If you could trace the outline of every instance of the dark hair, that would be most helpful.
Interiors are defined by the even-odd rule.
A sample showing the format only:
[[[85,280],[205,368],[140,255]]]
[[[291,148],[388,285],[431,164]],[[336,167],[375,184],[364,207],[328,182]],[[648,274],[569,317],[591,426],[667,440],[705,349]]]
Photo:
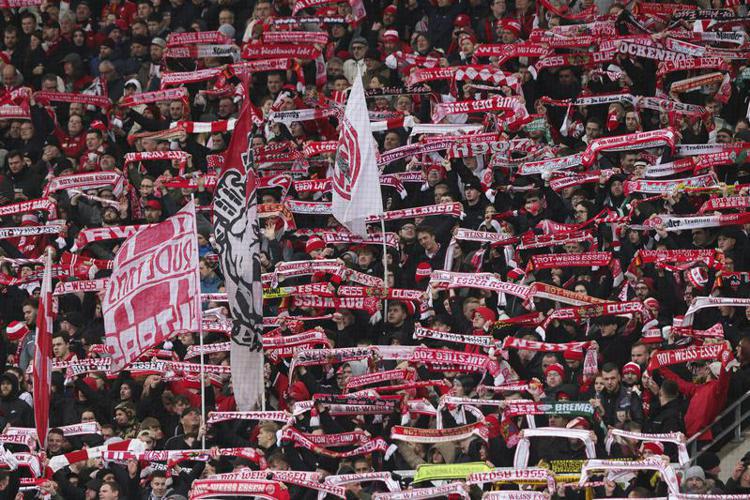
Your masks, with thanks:
[[[604,372],[608,372],[615,371],[619,372],[619,370],[616,364],[611,362],[606,362],[602,367],[601,371]]]
[[[102,486],[106,485],[110,487],[114,492],[120,493],[120,487],[118,483],[114,481],[105,481],[102,485]]]
[[[48,431],[48,435],[51,434],[56,434],[64,437],[64,432],[59,428],[53,428]]]
[[[665,380],[661,386],[661,390],[665,395],[671,399],[676,398],[679,394],[679,386],[675,381],[671,380]]]
[[[435,230],[432,227],[424,225],[419,225],[416,229],[417,234],[422,233],[426,233],[434,237],[436,236]]]
[[[57,332],[52,335],[52,339],[58,338],[62,338],[65,343],[68,344],[70,343],[70,337],[68,333],[66,332],[61,331]]]
[[[7,156],[8,160],[15,157],[21,157],[23,160],[23,153],[19,150],[11,150],[8,154]]]

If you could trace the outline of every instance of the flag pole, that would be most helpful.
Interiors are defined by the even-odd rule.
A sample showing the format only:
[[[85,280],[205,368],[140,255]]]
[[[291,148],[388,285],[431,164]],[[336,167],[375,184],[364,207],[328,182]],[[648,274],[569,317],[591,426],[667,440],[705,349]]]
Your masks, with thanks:
[[[384,288],[386,292],[386,297],[384,301],[384,323],[387,318],[388,306],[387,292],[388,288],[388,276],[387,253],[386,235],[385,226],[385,218],[383,214],[380,217],[381,226],[382,248],[383,256],[382,254],[382,259],[384,270],[383,272]]]
[[[201,289],[199,265],[196,268],[195,275],[197,294],[197,306],[196,310],[198,315],[200,355],[200,376],[201,398],[201,422],[205,429],[206,424],[206,399],[205,376],[204,339],[202,321],[202,308]],[[193,249],[197,257],[199,254],[199,248],[197,240],[197,219],[195,209],[195,199],[192,193],[190,202],[193,207],[193,220],[195,224],[194,245]],[[204,449],[206,448],[205,430],[201,435],[201,448]]]

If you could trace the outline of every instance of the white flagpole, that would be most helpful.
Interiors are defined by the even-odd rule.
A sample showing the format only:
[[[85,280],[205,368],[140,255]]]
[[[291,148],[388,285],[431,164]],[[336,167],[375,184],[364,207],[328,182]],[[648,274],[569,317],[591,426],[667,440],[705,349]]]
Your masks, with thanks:
[[[384,270],[383,274],[384,284],[384,288],[387,295],[388,287],[388,276],[387,253],[386,235],[385,226],[385,216],[380,216],[381,226],[382,248],[383,255],[382,259]],[[387,296],[384,302],[384,323],[387,318],[388,306],[388,301]]]
[[[200,358],[200,375],[201,397],[201,423],[205,429],[206,403],[204,343],[204,339],[202,323],[202,310],[201,289],[199,265],[196,268],[195,275],[197,291],[197,311],[199,328]],[[194,203],[195,203],[194,195],[191,194],[191,202],[193,205],[193,220],[195,224],[194,245],[194,249],[195,255],[199,255],[199,248],[197,240],[197,220]],[[205,431],[201,434],[201,445],[202,449],[206,449]]]

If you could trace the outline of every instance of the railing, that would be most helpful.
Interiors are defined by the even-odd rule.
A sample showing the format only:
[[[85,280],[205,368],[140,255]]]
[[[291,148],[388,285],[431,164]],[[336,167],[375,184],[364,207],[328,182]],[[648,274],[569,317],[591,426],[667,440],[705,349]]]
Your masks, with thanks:
[[[742,414],[742,403],[746,401],[750,398],[750,390],[741,397],[729,406],[714,419],[711,423],[689,438],[686,443],[688,447],[690,455],[690,465],[700,456],[721,440],[731,432],[735,433],[732,442],[738,443],[743,441],[742,436],[742,423],[746,418],[750,418],[750,409]],[[698,448],[698,437],[709,431],[718,423],[723,419],[727,417],[730,413],[734,413],[733,422],[728,427],[713,435],[713,440],[705,445],[699,452]]]

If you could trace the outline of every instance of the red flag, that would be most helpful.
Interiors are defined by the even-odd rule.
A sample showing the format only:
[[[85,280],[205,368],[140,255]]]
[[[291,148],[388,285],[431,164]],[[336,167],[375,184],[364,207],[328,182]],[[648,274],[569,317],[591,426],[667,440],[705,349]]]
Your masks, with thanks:
[[[33,401],[37,435],[41,449],[45,449],[47,440],[50,400],[51,372],[51,337],[53,326],[52,295],[51,277],[52,273],[51,256],[47,251],[45,258],[45,265],[42,282],[42,286],[37,318],[37,325],[35,343],[35,353],[33,369]]]
[[[200,327],[200,294],[198,272],[198,258],[194,202],[191,202],[176,214],[164,221],[137,232],[123,243],[114,260],[114,269],[102,303],[106,337],[106,345],[112,349],[112,371],[120,370],[150,348],[183,331],[198,331]]]

